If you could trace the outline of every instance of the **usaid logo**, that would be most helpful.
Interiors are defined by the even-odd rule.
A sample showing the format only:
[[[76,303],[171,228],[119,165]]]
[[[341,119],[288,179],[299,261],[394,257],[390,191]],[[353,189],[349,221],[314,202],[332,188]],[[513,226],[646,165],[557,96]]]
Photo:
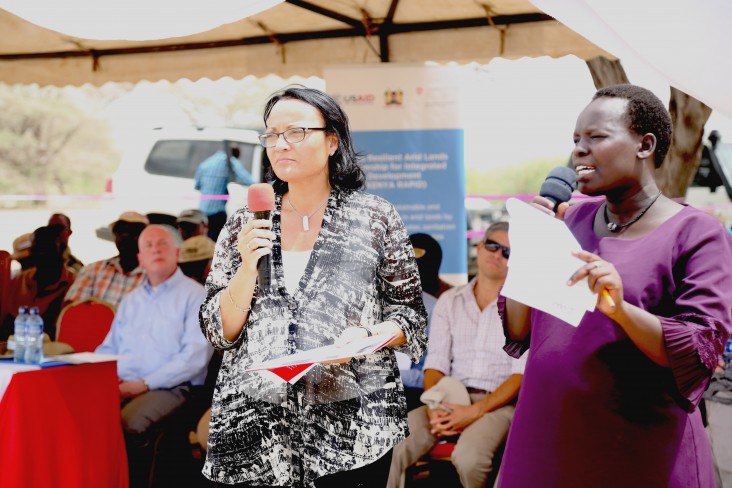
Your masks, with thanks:
[[[400,88],[396,90],[386,90],[384,93],[384,102],[385,106],[399,106],[403,105],[404,93]]]
[[[367,94],[358,94],[336,95],[333,97],[340,103],[346,105],[366,105],[373,104],[376,98],[374,94],[369,93]]]

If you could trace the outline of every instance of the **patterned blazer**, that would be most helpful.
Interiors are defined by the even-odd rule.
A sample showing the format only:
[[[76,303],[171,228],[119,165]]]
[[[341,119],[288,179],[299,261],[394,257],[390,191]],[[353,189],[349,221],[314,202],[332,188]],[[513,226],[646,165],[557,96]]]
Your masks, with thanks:
[[[242,261],[236,246],[236,235],[253,215],[246,207],[232,215],[220,235],[206,286],[208,296],[201,308],[201,328],[213,347],[226,350],[214,394],[207,458],[203,473],[211,479],[225,483],[254,482],[258,485],[309,486],[313,479],[335,472],[357,468],[376,460],[407,435],[406,406],[393,348],[386,348],[370,356],[356,358],[345,364],[317,365],[292,386],[256,372],[244,372],[251,364],[330,344],[349,326],[368,325],[388,320],[396,322],[406,334],[406,343],[398,349],[418,361],[426,347],[426,315],[415,257],[405,227],[394,207],[383,199],[363,192],[334,189],[327,203],[323,223],[298,289],[291,295],[285,290],[280,240],[280,214],[283,195],[277,195],[272,219],[275,238],[272,255],[273,283],[271,290],[256,289],[249,316],[240,336],[232,342],[223,338],[219,305],[222,292]]]

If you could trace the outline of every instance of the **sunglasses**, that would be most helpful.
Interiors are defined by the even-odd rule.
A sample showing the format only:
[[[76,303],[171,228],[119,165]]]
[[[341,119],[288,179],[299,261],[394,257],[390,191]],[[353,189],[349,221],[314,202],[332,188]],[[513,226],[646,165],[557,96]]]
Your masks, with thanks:
[[[509,259],[510,253],[510,247],[504,246],[499,243],[494,241],[490,239],[484,239],[483,244],[484,248],[490,252],[494,252],[500,249],[502,255],[505,259]]]

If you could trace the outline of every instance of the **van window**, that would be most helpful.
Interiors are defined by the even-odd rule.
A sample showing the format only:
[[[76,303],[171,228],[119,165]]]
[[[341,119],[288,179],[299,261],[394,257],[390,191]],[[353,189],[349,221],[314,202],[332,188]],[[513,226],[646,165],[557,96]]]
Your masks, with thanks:
[[[218,151],[226,149],[227,143],[220,140],[215,141],[195,140],[159,140],[155,144],[150,153],[145,164],[145,170],[150,174],[184,178],[194,178],[197,167],[203,161]],[[254,145],[247,143],[237,142],[240,149],[240,162],[251,174]]]

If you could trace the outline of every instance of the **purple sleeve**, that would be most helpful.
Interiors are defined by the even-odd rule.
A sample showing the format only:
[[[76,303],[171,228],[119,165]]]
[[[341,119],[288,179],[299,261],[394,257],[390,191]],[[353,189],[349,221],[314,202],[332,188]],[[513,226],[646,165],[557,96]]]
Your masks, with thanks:
[[[506,297],[499,293],[497,304],[498,312],[501,318],[506,342],[503,348],[508,355],[517,359],[521,357],[530,347],[530,334],[524,339],[519,341],[511,338],[507,329],[506,308]]]
[[[673,375],[679,392],[684,397],[680,405],[690,412],[699,402],[708,385],[729,334],[721,323],[709,317],[687,314],[672,318],[659,317],[663,328],[665,345]]]
[[[663,331],[666,350],[678,392],[683,397],[679,402],[682,407],[690,411],[698,404],[710,380],[728,337],[731,323],[732,285],[732,240],[716,222],[711,225],[697,226],[687,229],[688,234],[678,240],[686,239],[694,245],[686,248],[675,264],[674,274],[682,277],[674,297],[676,314],[671,317],[659,317]]]

